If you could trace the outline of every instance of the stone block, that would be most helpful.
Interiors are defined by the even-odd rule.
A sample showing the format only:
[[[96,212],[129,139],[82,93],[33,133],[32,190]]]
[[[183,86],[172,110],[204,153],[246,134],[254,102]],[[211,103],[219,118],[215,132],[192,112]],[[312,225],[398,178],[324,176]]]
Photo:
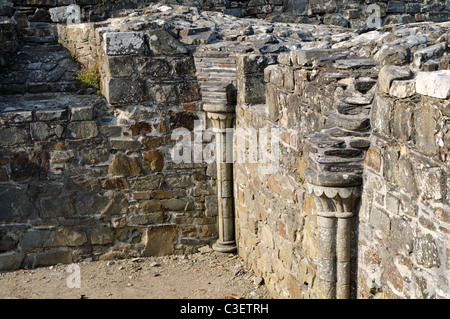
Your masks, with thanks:
[[[144,77],[148,77],[149,79],[154,80],[163,78],[167,79],[171,78],[172,74],[172,67],[167,58],[138,57],[136,59],[137,68],[140,75]]]
[[[129,56],[105,56],[105,71],[106,77],[116,78],[119,77],[131,77],[135,74],[134,67],[133,57]]]
[[[383,237],[387,237],[389,236],[390,226],[390,219],[387,213],[385,213],[382,209],[375,207],[373,207],[370,216],[370,223],[378,230],[383,234]]]
[[[413,248],[413,244],[414,234],[412,229],[408,222],[402,218],[395,218],[391,220],[391,225],[390,234],[388,240],[391,249],[397,253],[403,254],[407,256],[412,252]]]
[[[113,243],[114,237],[114,233],[109,227],[105,226],[96,226],[92,228],[90,239],[91,237],[91,244],[96,245],[101,245]]]
[[[416,92],[416,84],[415,80],[403,80],[405,81],[397,80],[393,80],[390,89],[389,94],[392,96],[399,98],[407,98],[413,96]]]
[[[441,71],[427,72],[418,72],[416,78],[416,93],[442,99],[446,99],[450,97],[450,70],[439,70]]]
[[[125,77],[121,78],[105,78],[104,83],[104,88],[103,93],[107,99],[110,104],[124,104],[137,103],[142,102],[148,100],[148,94],[146,85],[145,81],[139,78],[131,77]]]
[[[144,153],[143,155],[144,165],[148,166],[152,171],[161,171],[164,167],[164,157],[163,153],[159,150],[151,150],[149,151]]]
[[[37,267],[55,265],[59,263],[67,264],[73,262],[71,251],[65,248],[59,248],[57,249],[53,249],[44,251],[44,252],[33,254],[28,258],[28,262],[29,266]]]
[[[427,268],[440,267],[441,263],[438,248],[436,244],[435,240],[431,234],[426,234],[426,235],[419,237],[414,240],[414,248],[413,253],[415,257],[418,264]]]
[[[147,36],[151,53],[155,55],[168,55],[187,54],[188,50],[184,46],[184,45],[180,42],[168,32],[163,29],[156,29],[147,32],[146,35]]]
[[[408,66],[401,66],[387,65],[382,67],[379,73],[378,80],[378,88],[380,92],[385,93],[389,93],[390,88],[393,80],[406,80],[412,78],[412,73]]]
[[[129,157],[125,155],[121,154],[116,154],[113,158],[110,166],[109,167],[108,173],[114,175],[133,175],[138,174],[142,171],[139,161],[136,157]]]
[[[80,246],[87,243],[87,236],[85,232],[69,229],[61,228],[55,231],[51,231],[49,235],[42,246],[47,247],[67,247]]]
[[[10,251],[12,252],[1,253],[0,256],[0,271],[6,271],[19,269],[25,257],[25,254],[20,252]]]
[[[160,201],[153,201],[149,200],[143,202],[138,205],[138,208],[145,214],[155,213],[156,212],[161,211],[162,207],[162,205]]]
[[[107,55],[135,55],[143,53],[145,48],[144,33],[142,32],[107,32],[103,34],[103,40],[104,50]]]
[[[77,24],[81,22],[81,10],[79,6],[75,4],[68,5],[70,6],[54,7],[49,9],[49,13],[52,21],[58,23],[65,23],[68,25]]]
[[[143,256],[159,256],[168,255],[173,253],[175,249],[175,245],[177,242],[177,225],[162,225],[160,226],[151,226],[147,228],[145,238],[145,248],[143,252]]]
[[[95,200],[94,198],[94,202],[98,207],[94,213],[100,212],[100,214],[106,216],[123,215],[128,212],[128,202],[124,194],[110,190],[106,192],[104,196]],[[86,209],[89,211],[91,208]]]
[[[142,143],[137,140],[129,139],[110,139],[111,148],[114,149],[125,150],[133,152],[138,151],[142,148]]]
[[[154,190],[158,189],[161,183],[161,178],[157,176],[153,175],[149,175],[147,176],[139,177],[133,185],[132,188],[133,191],[145,191]]]
[[[67,127],[66,134],[70,137],[78,139],[85,139],[92,138],[98,136],[98,131],[96,122],[92,121],[82,121],[78,122],[71,122]]]
[[[39,205],[40,211],[40,218],[51,218],[66,217],[73,216],[75,212],[73,205],[68,197],[64,197],[58,198],[51,197],[47,198],[42,198]]]
[[[63,121],[68,119],[68,114],[67,110],[63,109],[57,109],[53,110],[44,110],[36,111],[36,120],[39,121]]]
[[[303,66],[312,65],[313,61],[321,57],[326,57],[330,55],[333,51],[334,50],[324,49],[311,49],[307,50],[300,50],[294,51],[297,59],[293,59],[294,65],[298,65]]]
[[[148,83],[149,89],[149,96],[151,100],[155,103],[164,104],[174,104],[179,102],[179,97],[177,87],[175,84],[158,84]]]
[[[53,133],[48,124],[47,124],[43,122],[34,122],[30,124],[30,130],[31,136],[34,141],[40,141],[47,140]]]
[[[23,145],[28,143],[29,139],[29,133],[27,129],[23,129],[19,127],[1,127],[0,130],[0,146],[16,145],[18,144]]]
[[[78,107],[73,107],[71,110],[71,120],[74,121],[89,121],[93,119],[94,115],[94,110],[92,106],[82,106]]]
[[[436,154],[436,142],[434,132],[437,126],[437,122],[435,116],[434,107],[428,103],[422,103],[416,105],[416,109],[414,111],[414,133],[413,140],[417,148],[422,152],[428,155]]]

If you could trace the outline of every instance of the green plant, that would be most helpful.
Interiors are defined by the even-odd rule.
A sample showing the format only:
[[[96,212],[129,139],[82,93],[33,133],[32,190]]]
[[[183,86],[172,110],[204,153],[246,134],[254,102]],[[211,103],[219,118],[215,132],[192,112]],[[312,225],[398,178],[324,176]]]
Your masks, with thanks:
[[[297,174],[297,181],[300,185],[301,184],[304,182],[304,178],[299,174]]]
[[[303,150],[300,148],[299,147],[297,151],[295,151],[296,156],[300,159],[303,155]]]
[[[97,66],[89,67],[83,65],[79,71],[78,71],[76,76],[77,86],[80,89],[92,88],[96,89],[98,94],[100,87],[100,74],[99,70]]]

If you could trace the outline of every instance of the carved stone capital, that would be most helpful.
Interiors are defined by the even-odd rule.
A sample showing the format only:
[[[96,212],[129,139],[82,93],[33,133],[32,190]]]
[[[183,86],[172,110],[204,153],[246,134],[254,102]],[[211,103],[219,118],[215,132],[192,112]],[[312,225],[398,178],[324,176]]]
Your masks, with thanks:
[[[316,214],[320,216],[326,217],[349,218],[354,216],[356,206],[361,196],[361,186],[343,187],[332,187],[320,186],[306,183],[307,192],[313,195],[317,209]]]
[[[227,128],[231,128],[233,123],[234,115],[234,113],[211,112],[207,112],[207,116],[211,119],[212,124],[215,129],[219,129],[223,130]]]

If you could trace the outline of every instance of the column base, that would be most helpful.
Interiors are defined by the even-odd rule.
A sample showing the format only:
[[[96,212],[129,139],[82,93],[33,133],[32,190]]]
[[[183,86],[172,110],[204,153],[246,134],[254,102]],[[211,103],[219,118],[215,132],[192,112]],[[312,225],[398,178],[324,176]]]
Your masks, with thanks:
[[[236,251],[237,249],[236,243],[234,241],[230,242],[220,242],[218,241],[212,245],[212,247],[215,251],[225,253],[231,253]]]

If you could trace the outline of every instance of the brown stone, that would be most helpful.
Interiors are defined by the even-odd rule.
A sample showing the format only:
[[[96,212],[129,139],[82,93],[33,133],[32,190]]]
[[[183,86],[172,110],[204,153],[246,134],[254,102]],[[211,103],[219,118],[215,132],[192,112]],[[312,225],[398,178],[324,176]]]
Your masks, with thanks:
[[[130,127],[131,132],[132,130],[132,135],[136,135],[144,133],[150,133],[152,130],[152,125],[146,122],[134,122]]]
[[[148,166],[149,166],[152,171],[160,171],[163,169],[164,165],[164,157],[163,153],[159,150],[152,150],[143,154],[144,160],[144,164]]]
[[[146,214],[149,213],[153,213],[161,210],[162,206],[160,202],[158,201],[152,201],[151,200],[143,202],[138,206],[141,211]]]
[[[25,179],[29,177],[41,179],[46,179],[49,167],[49,154],[44,151],[34,151],[30,153],[21,152],[15,154],[11,162],[11,178],[16,181]]]
[[[173,254],[177,240],[177,227],[174,225],[162,225],[160,226],[152,226],[148,227],[146,232],[145,243],[146,247],[143,253],[144,256],[159,256]]]
[[[200,87],[198,83],[194,82],[184,82],[179,85],[180,101],[180,102],[184,103],[196,101],[200,100],[201,96],[200,91]]]
[[[372,168],[378,172],[380,171],[381,159],[379,150],[374,148],[370,148],[367,152],[365,160],[366,165]]]
[[[133,175],[138,174],[142,171],[139,161],[136,157],[129,157],[122,154],[116,154],[112,160],[112,162],[109,168],[108,173],[114,175]]]
[[[129,187],[128,184],[124,178],[112,178],[110,179],[104,180],[102,183],[102,187],[105,189],[126,189]]]

